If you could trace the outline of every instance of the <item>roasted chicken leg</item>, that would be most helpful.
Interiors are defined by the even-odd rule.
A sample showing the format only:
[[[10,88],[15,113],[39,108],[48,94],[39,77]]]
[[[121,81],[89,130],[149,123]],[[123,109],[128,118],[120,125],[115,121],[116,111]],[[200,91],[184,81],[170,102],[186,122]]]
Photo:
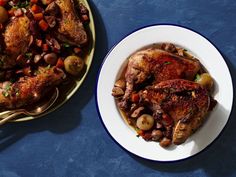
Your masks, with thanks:
[[[152,48],[145,49],[137,52],[129,57],[127,69],[125,74],[126,86],[125,93],[121,102],[119,103],[119,107],[123,109],[127,109],[127,103],[134,88],[145,82],[151,78],[153,84],[163,81],[171,79],[182,79],[193,80],[196,74],[200,69],[200,65],[199,61],[187,59],[156,48]]]
[[[7,82],[3,83],[0,84],[0,108],[5,108],[12,109],[17,108],[37,102],[39,100],[53,88],[62,82],[65,77],[65,75],[63,71],[55,67],[50,68],[46,68],[40,67],[37,72],[37,75],[33,77],[23,77],[14,83]]]
[[[55,0],[56,4],[59,6],[61,15],[61,19],[58,22],[58,27],[56,30],[56,35],[58,39],[62,41],[71,45],[75,45],[79,46],[84,44],[87,43],[88,39],[88,37],[83,25],[81,21],[77,15],[75,8],[75,4],[74,4],[73,0]]]
[[[169,126],[173,127],[172,140],[173,144],[180,144],[186,141],[187,138],[201,126],[205,119],[209,108],[210,102],[210,97],[207,90],[200,85],[194,82],[186,80],[180,79],[171,80],[163,81],[159,83],[148,87],[140,93],[141,100],[144,104],[148,104],[149,108],[153,111],[153,117],[159,117],[160,121],[162,121],[161,115],[165,114],[171,117],[173,125],[165,125],[168,127]]]
[[[29,32],[30,25],[30,21],[27,16],[23,16],[21,17],[15,18],[10,21],[7,25],[5,31],[3,35],[4,38],[5,50],[3,54],[0,54],[0,69],[8,69],[13,67],[16,65],[16,61],[17,57],[21,54],[25,54],[25,53],[28,49],[30,41],[30,30]]]

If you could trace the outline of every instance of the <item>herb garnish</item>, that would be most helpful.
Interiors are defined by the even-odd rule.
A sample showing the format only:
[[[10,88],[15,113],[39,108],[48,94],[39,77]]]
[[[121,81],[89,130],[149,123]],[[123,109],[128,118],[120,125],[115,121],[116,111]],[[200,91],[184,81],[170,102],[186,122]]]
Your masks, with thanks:
[[[66,24],[70,23],[69,22],[69,20],[65,19],[64,22]]]
[[[9,5],[13,7],[14,9],[23,8],[27,8],[30,4],[28,0],[27,0],[23,2],[20,2],[20,1],[16,4],[11,4],[13,3],[9,2]]]
[[[198,74],[196,74],[195,79],[195,81],[198,81],[200,79],[200,75]]]
[[[5,61],[4,57],[6,56],[1,56],[0,59],[0,67],[3,67],[4,65],[4,59]]]
[[[44,69],[48,70],[52,67],[51,66],[50,64]]]
[[[19,89],[18,88],[14,88],[14,90],[15,96],[19,96],[20,94]]]
[[[30,53],[25,53],[25,57],[28,59],[30,59],[31,58],[33,54],[29,52]]]
[[[167,65],[171,64],[171,62],[167,61],[163,63],[165,64],[163,65]]]
[[[9,95],[9,93],[5,91],[2,91],[2,95],[5,97],[8,97]]]
[[[62,47],[69,48],[70,46],[70,45],[66,43],[61,44],[64,46]]]
[[[11,87],[11,83],[7,84],[3,91],[2,92],[2,93],[4,97],[8,97],[10,94]]]

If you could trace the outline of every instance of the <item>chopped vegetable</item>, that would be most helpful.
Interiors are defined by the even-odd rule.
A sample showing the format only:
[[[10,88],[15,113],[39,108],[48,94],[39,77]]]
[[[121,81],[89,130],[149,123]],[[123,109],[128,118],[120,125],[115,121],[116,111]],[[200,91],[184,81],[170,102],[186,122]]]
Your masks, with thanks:
[[[13,9],[8,10],[8,15],[10,16],[14,16],[15,15],[14,12],[16,9],[12,8]]]
[[[30,0],[31,3],[37,3],[39,1],[37,0]]]
[[[89,19],[88,15],[82,15],[82,20],[83,22],[87,22]]]
[[[131,101],[135,103],[139,101],[139,94],[137,93],[132,93],[131,97]]]
[[[40,39],[36,39],[36,44],[38,47],[42,47],[43,41]]]
[[[59,58],[57,61],[56,67],[60,68],[64,68],[64,62],[62,58]]]
[[[162,123],[167,126],[171,125],[172,123],[173,125],[173,119],[169,116],[167,114],[163,114],[162,117]]]
[[[46,21],[42,20],[40,20],[39,23],[40,28],[44,31],[46,31],[47,30],[49,26]]]
[[[42,12],[42,8],[39,6],[35,4],[31,7],[32,12],[35,13],[41,13]]]
[[[49,48],[48,44],[43,44],[42,46],[42,50],[45,52],[46,52],[50,49]]]
[[[8,1],[9,0],[0,0],[0,6],[5,6]]]
[[[4,7],[0,6],[0,23],[5,23],[8,19],[8,13],[6,9]]]
[[[54,1],[55,0],[41,0],[44,5],[47,5]]]
[[[35,20],[38,21],[42,20],[44,16],[43,17],[43,13],[35,13],[37,14],[33,14]]]
[[[82,50],[80,49],[82,48],[77,47],[75,48],[74,49],[75,54],[80,54]]]
[[[69,74],[76,76],[79,75],[84,67],[85,63],[84,62],[80,57],[76,56],[69,56],[65,59],[64,63],[65,67],[65,69]]]
[[[149,130],[153,127],[154,123],[154,118],[150,115],[148,114],[144,114],[142,115],[137,119],[136,126],[140,129],[145,131]]]

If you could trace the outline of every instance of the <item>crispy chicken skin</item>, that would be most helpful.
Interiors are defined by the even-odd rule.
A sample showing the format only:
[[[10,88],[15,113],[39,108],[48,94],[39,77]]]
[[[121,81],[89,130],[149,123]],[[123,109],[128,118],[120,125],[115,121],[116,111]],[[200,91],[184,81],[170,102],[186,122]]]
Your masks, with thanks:
[[[140,92],[140,95],[142,102],[146,103],[153,112],[153,116],[155,117],[159,114],[168,114],[173,120],[174,124],[172,140],[173,144],[180,144],[186,141],[187,138],[201,126],[204,121],[209,108],[210,102],[210,98],[207,90],[200,85],[194,82],[186,80],[180,79],[171,80],[163,81],[157,84],[148,87],[144,90]]]
[[[71,45],[75,45],[79,46],[84,44],[87,43],[88,39],[86,32],[83,25],[81,21],[77,15],[75,8],[74,1],[72,0],[55,0],[56,4],[59,6],[61,14],[61,19],[57,22],[59,23],[58,27],[56,31],[56,35],[58,39]]]
[[[4,54],[0,54],[0,68],[5,69],[11,68],[15,66],[18,55],[23,54],[27,51],[30,40],[30,33],[29,29],[30,25],[30,21],[27,16],[23,16],[21,17],[15,18],[10,21],[6,26],[5,32],[3,33],[5,48]]]
[[[26,76],[19,79],[19,80],[12,84],[10,82],[5,84],[1,83],[0,86],[0,107],[5,108],[12,109],[17,108],[34,103],[41,99],[46,93],[56,86],[62,82],[65,77],[65,75],[63,71],[55,67],[49,68],[51,69],[41,67],[38,69],[38,73],[36,76],[32,77],[28,77]]]
[[[139,51],[129,57],[127,69],[125,75],[126,82],[126,86],[125,93],[122,100],[119,104],[120,109],[127,109],[127,103],[130,97],[131,93],[135,87],[143,83],[151,78],[153,79],[153,84],[158,83],[162,81],[173,79],[182,79],[193,80],[196,74],[200,69],[200,65],[199,61],[187,59],[183,57],[178,56],[157,48],[150,47],[146,49]]]

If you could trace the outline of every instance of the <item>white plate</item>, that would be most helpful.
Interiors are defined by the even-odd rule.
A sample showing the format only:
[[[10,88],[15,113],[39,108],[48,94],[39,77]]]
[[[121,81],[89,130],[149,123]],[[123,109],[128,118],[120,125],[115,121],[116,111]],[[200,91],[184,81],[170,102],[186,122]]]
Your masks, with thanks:
[[[99,73],[97,85],[97,105],[101,119],[105,127],[113,139],[126,150],[136,155],[150,160],[159,161],[174,161],[184,159],[192,156],[198,153],[207,147],[216,139],[223,129],[228,121],[231,110],[233,99],[233,87],[230,73],[226,64],[221,54],[212,43],[202,36],[191,30],[183,27],[171,25],[157,25],[144,28],[132,33],[117,44],[109,53],[106,57]],[[218,103],[214,110],[210,114],[207,120],[202,127],[183,144],[178,146],[173,146],[167,149],[161,148],[158,143],[145,141],[141,138],[136,138],[136,132],[130,127],[126,123],[121,116],[115,103],[115,101],[111,93],[113,86],[126,62],[128,57],[136,51],[148,45],[155,43],[162,43],[165,42],[170,42],[183,47],[194,54],[206,68],[215,80],[215,87],[214,97],[218,102]]]

